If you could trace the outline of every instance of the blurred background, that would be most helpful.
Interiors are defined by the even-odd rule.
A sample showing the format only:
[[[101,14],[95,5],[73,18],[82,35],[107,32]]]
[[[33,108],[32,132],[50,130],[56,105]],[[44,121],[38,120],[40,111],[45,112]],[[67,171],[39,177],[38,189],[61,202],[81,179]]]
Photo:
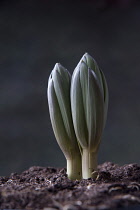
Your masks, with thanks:
[[[65,167],[66,163],[65,159],[55,139],[50,122],[46,93],[48,77],[56,62],[60,62],[63,65],[72,73],[75,67],[84,53],[87,52],[93,56],[103,71],[108,82],[110,96],[108,118],[99,153],[99,164],[109,161],[123,165],[129,163],[136,163],[140,164],[140,2],[135,0],[113,0],[81,0],[69,1],[59,0],[55,1],[51,0],[41,0],[15,1],[1,0],[0,3],[0,105],[0,175],[8,175],[13,172],[19,173],[33,165],[59,167]]]

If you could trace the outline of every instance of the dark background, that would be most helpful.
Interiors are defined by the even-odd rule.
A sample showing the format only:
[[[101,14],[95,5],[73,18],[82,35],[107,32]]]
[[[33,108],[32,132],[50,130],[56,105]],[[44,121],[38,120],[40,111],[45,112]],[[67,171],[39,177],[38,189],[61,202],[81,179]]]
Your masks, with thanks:
[[[63,167],[66,165],[65,159],[56,142],[52,129],[50,121],[46,93],[48,77],[56,62],[61,62],[71,73],[85,52],[89,52],[96,60],[106,76],[108,83],[110,96],[108,118],[99,153],[99,163],[110,161],[120,164],[131,163],[135,162],[140,164],[140,5],[139,1],[111,1],[107,0],[89,1],[59,1],[36,0],[23,1],[6,1],[0,1],[0,108],[0,175],[8,175],[12,172],[20,172],[33,165]]]

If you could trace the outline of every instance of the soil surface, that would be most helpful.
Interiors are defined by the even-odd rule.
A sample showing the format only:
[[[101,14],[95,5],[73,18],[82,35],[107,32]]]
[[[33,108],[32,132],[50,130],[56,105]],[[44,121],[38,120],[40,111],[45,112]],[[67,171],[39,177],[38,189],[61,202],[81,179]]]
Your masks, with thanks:
[[[0,177],[0,209],[29,209],[58,210],[78,210],[113,209],[126,206],[130,206],[135,204],[140,205],[140,167],[136,164],[130,164],[121,166],[108,162],[98,166],[99,173],[96,181],[92,179],[77,181],[72,181],[67,178],[66,169],[60,169],[49,167],[40,167],[36,166],[32,167],[20,174],[13,173],[8,177]]]

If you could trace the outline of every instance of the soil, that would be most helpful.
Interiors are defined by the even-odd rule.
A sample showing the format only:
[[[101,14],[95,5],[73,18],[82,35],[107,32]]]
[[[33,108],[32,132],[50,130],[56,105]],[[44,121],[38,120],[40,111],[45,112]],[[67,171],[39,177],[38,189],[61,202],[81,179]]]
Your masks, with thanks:
[[[97,180],[90,179],[84,180],[80,180],[72,181],[67,178],[66,169],[62,168],[42,167],[34,166],[25,171],[21,174],[13,173],[8,177],[0,177],[0,209],[32,209],[55,210],[93,210],[114,209],[127,206],[140,205],[140,167],[136,164],[128,164],[123,166],[119,166],[109,162],[103,164],[98,166],[98,176]]]

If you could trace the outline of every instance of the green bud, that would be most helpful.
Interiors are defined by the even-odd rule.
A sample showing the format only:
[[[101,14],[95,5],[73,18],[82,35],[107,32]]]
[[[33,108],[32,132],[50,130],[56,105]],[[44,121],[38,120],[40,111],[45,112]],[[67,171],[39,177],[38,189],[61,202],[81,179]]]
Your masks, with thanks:
[[[85,53],[81,59],[78,65],[82,62],[85,62],[87,66],[95,72],[97,78],[103,94],[104,102],[104,127],[106,122],[107,117],[108,105],[109,96],[108,92],[108,88],[107,83],[105,77],[103,73],[99,67],[97,63],[94,58],[87,53]]]
[[[73,126],[71,110],[70,97],[70,88],[71,78],[69,72],[60,64],[56,64],[49,78],[48,85],[48,102],[51,121],[54,133],[57,141],[59,145],[67,160],[67,171],[69,178],[74,179],[79,179],[81,176],[81,159],[80,152],[75,134],[74,128]]]
[[[71,84],[71,101],[72,115],[75,132],[79,143],[82,149],[82,168],[83,178],[93,177],[92,173],[96,170],[97,164],[97,152],[99,147],[102,134],[105,122],[105,118],[107,113],[108,95],[107,87],[104,75],[98,67],[94,59],[86,53],[82,58],[76,68],[73,74]]]

